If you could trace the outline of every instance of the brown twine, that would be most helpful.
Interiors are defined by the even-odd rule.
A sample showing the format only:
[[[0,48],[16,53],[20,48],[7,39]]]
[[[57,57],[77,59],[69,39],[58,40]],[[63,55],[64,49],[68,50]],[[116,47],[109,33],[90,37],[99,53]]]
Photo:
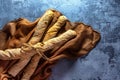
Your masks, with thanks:
[[[44,53],[45,50],[41,47],[43,46],[39,46],[39,48],[36,48],[31,45],[33,44],[23,43],[23,47],[22,45],[21,49],[23,52],[27,52],[33,50],[37,53],[40,55],[38,56],[41,56],[44,60],[49,61],[49,59]],[[43,45],[42,42],[41,45]]]

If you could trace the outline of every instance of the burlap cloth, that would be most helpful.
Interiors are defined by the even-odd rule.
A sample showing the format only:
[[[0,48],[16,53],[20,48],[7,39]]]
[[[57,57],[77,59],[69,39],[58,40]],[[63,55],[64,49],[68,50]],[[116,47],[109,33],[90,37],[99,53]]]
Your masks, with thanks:
[[[57,47],[51,50],[44,52],[45,56],[46,56],[51,60],[49,61],[48,61],[42,58],[41,57],[37,66],[37,68],[34,73],[31,77],[30,80],[47,80],[51,74],[51,69],[53,65],[55,65],[58,60],[62,58],[74,59],[85,55],[91,51],[96,45],[100,39],[100,34],[94,30],[93,31],[92,27],[79,22],[70,22],[68,19],[64,21],[64,24],[61,23],[61,27],[57,32],[55,29],[56,33],[57,34],[51,37],[56,37],[60,35],[70,29],[74,30],[77,34],[77,36],[68,41],[63,45],[61,45],[58,49]],[[0,49],[3,50],[14,48],[20,48],[22,45],[22,43],[28,43],[33,35],[35,31],[36,27],[36,26],[41,18],[39,18],[33,22],[31,22],[24,18],[21,18],[11,21],[4,26],[0,31]],[[2,78],[2,76],[6,75],[8,70],[15,64],[20,60],[0,60],[0,68],[1,80],[3,79]],[[42,38],[38,41],[41,42],[46,39],[44,39],[46,35],[48,30],[56,23],[59,17],[63,15],[59,12],[55,10],[50,10],[54,13],[52,18],[48,20],[50,20],[50,22],[45,30],[44,35],[43,33]],[[24,70],[25,70],[27,66],[25,66],[17,75],[18,76],[13,77],[11,76],[9,80],[21,80],[21,78],[24,74]],[[51,35],[50,31],[47,36],[51,36]],[[7,80],[6,78],[3,80]],[[10,77],[10,74],[9,75]]]

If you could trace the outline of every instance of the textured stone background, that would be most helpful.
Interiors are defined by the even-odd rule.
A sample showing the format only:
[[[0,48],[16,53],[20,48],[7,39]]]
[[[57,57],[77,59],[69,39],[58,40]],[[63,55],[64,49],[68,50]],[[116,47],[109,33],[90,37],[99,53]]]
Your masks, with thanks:
[[[74,22],[75,21],[83,22],[86,24],[93,26],[93,28],[101,33],[101,37],[102,37],[100,42],[96,47],[96,48],[92,50],[89,54],[89,55],[84,58],[80,58],[76,60],[72,61],[64,60],[60,60],[58,64],[54,67],[53,71],[53,75],[50,78],[50,80],[120,80],[120,0],[0,0],[0,25],[1,27],[6,23],[11,20],[21,17],[24,17],[32,21],[33,20],[34,20],[43,14],[44,12],[45,11],[50,8],[53,8],[58,10],[68,17],[70,20]]]

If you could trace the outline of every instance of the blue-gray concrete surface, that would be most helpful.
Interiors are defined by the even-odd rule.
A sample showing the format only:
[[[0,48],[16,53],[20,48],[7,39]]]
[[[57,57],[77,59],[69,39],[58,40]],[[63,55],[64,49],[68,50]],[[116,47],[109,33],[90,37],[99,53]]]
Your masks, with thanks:
[[[91,51],[85,58],[80,58],[76,60],[72,61],[64,59],[60,60],[55,66],[53,69],[53,73],[49,80],[120,80],[120,0],[0,0],[0,23],[1,29],[3,25],[9,21],[13,20],[20,17],[24,17],[32,21],[41,16],[44,12],[45,11],[50,8],[53,8],[58,10],[68,17],[71,21],[75,22],[76,21],[82,22],[86,24],[91,25],[93,28],[101,33],[101,39],[100,43],[96,46],[96,48]]]

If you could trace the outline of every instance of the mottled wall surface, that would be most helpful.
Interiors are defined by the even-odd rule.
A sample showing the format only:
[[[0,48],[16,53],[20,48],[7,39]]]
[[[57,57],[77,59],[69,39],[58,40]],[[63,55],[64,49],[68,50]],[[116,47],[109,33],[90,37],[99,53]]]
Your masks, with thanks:
[[[74,22],[75,21],[83,22],[86,24],[93,26],[93,28],[101,33],[101,39],[100,43],[96,46],[96,48],[91,51],[85,58],[80,58],[76,60],[72,61],[66,60],[60,60],[58,64],[54,67],[53,71],[53,75],[50,78],[50,80],[120,80],[120,0],[0,0],[0,25],[1,27],[6,23],[11,20],[21,17],[24,17],[32,21],[33,20],[34,20],[43,14],[44,12],[45,11],[50,8],[53,8],[58,10],[68,17],[70,20]]]

